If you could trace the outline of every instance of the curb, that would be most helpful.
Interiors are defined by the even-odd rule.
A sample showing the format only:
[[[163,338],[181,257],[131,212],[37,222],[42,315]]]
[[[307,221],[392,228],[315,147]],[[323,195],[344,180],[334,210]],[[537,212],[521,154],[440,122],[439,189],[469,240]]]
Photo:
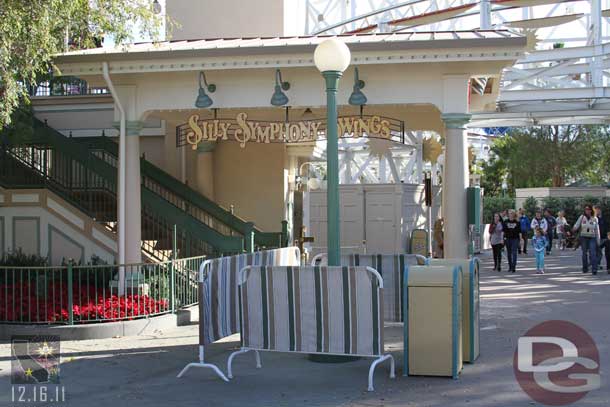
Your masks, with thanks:
[[[49,336],[59,336],[61,341],[75,340],[102,339],[127,336],[152,335],[157,331],[170,329],[185,325],[190,325],[198,320],[198,307],[195,306],[180,310],[175,314],[169,314],[133,320],[102,323],[93,323],[78,325],[50,325],[32,324],[28,325],[20,324],[0,324],[0,341],[10,341],[12,336],[20,335]]]

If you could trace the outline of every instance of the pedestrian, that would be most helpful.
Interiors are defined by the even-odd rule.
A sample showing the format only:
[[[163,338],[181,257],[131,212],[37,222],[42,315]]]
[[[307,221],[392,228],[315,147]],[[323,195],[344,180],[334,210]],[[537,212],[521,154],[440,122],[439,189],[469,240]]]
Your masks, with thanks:
[[[500,272],[501,270],[502,252],[504,244],[503,227],[500,214],[496,213],[492,222],[489,227],[490,241],[492,248],[494,260],[494,271]]]
[[[508,220],[508,211],[507,209],[503,209],[500,214],[501,220],[503,222],[507,220]]]
[[[520,240],[520,224],[515,211],[511,209],[508,213],[508,219],[502,223],[506,245],[509,268],[509,272],[515,273],[516,270],[518,249]]]
[[[546,208],[544,212],[544,217],[547,223],[547,229],[546,233],[547,241],[547,250],[546,254],[549,255],[551,254],[556,225],[556,221],[550,209]]]
[[[519,209],[520,219],[519,217],[520,224],[520,228],[521,238],[524,246],[519,245],[519,254],[524,253],[522,254],[527,254],[527,245],[529,236],[531,229],[531,222],[529,218],[526,214],[523,208]]]
[[[563,209],[561,212],[560,210],[556,219],[556,227],[557,245],[558,249],[563,251],[566,246],[566,234],[568,226],[568,223],[565,216]]]
[[[593,214],[593,209],[591,205],[587,204],[584,209],[584,213],[579,217],[573,228],[574,232],[580,231],[580,244],[582,252],[582,273],[588,273],[589,265],[590,263],[593,276],[597,274],[597,248],[600,239],[599,230],[597,219]]]
[[[536,274],[544,274],[544,261],[546,248],[547,244],[547,240],[543,233],[542,229],[538,226],[535,230],[535,234],[532,240],[532,245],[534,248],[536,263]]]
[[[544,217],[542,217],[542,213],[540,209],[536,210],[536,211],[534,219],[532,221],[530,226],[532,230],[535,230],[538,226],[541,230],[542,232],[546,237],[548,225]]]
[[[603,216],[602,209],[600,205],[595,205],[594,210],[597,218],[600,235],[600,244],[599,242],[597,253],[598,269],[600,268],[602,260],[602,250],[605,255],[606,265],[606,269],[609,275],[610,273],[610,226],[607,221]]]

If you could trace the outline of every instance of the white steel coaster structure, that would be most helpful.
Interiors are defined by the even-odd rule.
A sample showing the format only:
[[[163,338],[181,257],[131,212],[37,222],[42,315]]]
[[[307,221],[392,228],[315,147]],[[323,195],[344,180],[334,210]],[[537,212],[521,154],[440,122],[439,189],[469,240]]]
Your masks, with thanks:
[[[522,126],[541,124],[554,124],[605,123],[610,111],[610,91],[608,87],[610,62],[610,32],[608,19],[610,15],[610,0],[479,0],[306,0],[305,34],[341,34],[375,32],[473,30],[484,29],[508,29],[521,32],[531,38],[532,50],[527,56],[505,71],[500,84],[500,90],[496,112],[475,114],[469,127]]]
[[[488,83],[489,78],[473,78],[473,92],[488,93],[490,88],[499,88],[495,111],[480,113],[474,112],[469,128],[504,127],[564,124],[607,124],[610,116],[610,57],[610,0],[357,0],[304,0],[306,13],[302,32],[307,35],[416,31],[439,31],[507,29],[527,35],[531,48],[530,52],[512,67],[505,70],[499,84]],[[430,171],[435,176],[443,158],[433,165],[422,163],[422,140],[433,135],[422,132],[407,132],[405,144],[389,147],[384,151],[377,148],[365,148],[364,141],[344,140],[341,146],[341,183],[381,183],[394,182],[421,183],[423,170]],[[474,135],[470,141],[479,159],[482,147]],[[323,159],[325,152],[321,145],[314,154],[314,159]]]

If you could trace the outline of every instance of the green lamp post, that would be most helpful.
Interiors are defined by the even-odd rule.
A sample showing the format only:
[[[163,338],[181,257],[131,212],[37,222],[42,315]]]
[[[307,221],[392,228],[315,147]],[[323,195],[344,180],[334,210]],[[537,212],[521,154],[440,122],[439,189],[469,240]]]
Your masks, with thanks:
[[[340,266],[340,221],[339,190],[338,135],[337,111],[336,98],[339,80],[351,61],[351,55],[349,49],[343,42],[335,38],[331,38],[320,43],[316,48],[314,54],[314,63],[325,79],[327,99],[327,204],[327,240],[328,266]]]

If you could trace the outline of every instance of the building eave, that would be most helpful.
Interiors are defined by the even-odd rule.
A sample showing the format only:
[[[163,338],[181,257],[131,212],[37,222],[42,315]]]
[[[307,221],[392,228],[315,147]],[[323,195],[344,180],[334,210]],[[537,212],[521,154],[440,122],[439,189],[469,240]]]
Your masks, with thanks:
[[[123,50],[113,49],[106,51],[102,49],[80,51],[55,56],[54,61],[62,75],[86,76],[101,74],[101,61],[109,62],[111,73],[175,72],[179,71],[289,67],[313,67],[313,50],[324,37],[295,37],[290,39],[223,40],[214,48],[212,40],[191,42],[186,41],[161,45],[149,44],[144,47],[137,44]],[[352,64],[419,63],[465,61],[496,61],[501,60],[514,61],[524,56],[526,41],[524,37],[511,34],[496,34],[492,37],[479,34],[465,39],[456,32],[451,32],[439,39],[433,33],[416,40],[410,40],[411,36],[348,36],[345,41],[352,52]]]

